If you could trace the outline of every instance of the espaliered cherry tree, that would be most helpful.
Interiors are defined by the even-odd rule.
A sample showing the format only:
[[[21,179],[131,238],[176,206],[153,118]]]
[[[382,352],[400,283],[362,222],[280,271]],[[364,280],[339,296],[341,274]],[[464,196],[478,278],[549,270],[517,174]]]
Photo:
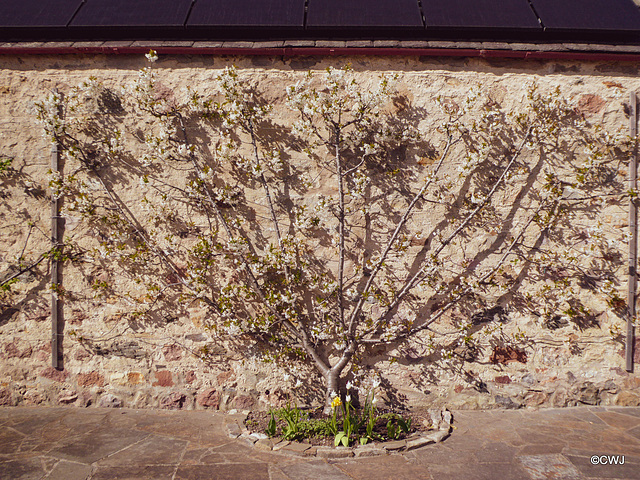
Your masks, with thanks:
[[[260,80],[228,67],[218,76],[216,91],[166,88],[152,68],[143,69],[134,83],[119,92],[92,78],[71,91],[53,94],[35,106],[47,136],[65,151],[65,175],[52,175],[50,187],[64,199],[66,215],[82,216],[93,236],[83,244],[90,261],[116,273],[122,282],[92,281],[96,295],[114,296],[131,306],[122,322],[169,321],[187,315],[187,308],[198,303],[207,313],[204,327],[223,341],[251,346],[265,359],[279,359],[278,365],[300,377],[296,364],[318,371],[327,397],[344,389],[344,379],[366,364],[371,352],[418,339],[433,362],[465,361],[467,353],[486,343],[527,341],[525,336],[506,338],[499,321],[478,322],[473,315],[496,306],[520,310],[547,322],[558,318],[578,321],[591,315],[583,303],[582,273],[590,269],[602,296],[613,305],[618,300],[616,272],[620,265],[616,242],[596,227],[581,224],[581,214],[623,197],[625,188],[610,175],[625,161],[630,139],[610,135],[586,123],[558,91],[543,93],[533,84],[517,94],[524,96],[519,111],[508,112],[476,87],[464,98],[437,97],[439,125],[426,132],[422,125],[427,116],[396,89],[398,79],[390,75],[362,82],[349,67],[310,73],[277,96],[263,94]]]

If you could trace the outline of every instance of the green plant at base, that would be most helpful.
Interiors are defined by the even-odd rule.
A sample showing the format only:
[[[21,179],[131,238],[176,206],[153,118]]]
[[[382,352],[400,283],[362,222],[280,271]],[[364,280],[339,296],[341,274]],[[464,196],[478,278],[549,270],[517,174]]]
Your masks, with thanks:
[[[398,439],[402,433],[407,434],[409,433],[411,429],[412,419],[410,418],[405,419],[399,415],[395,414],[387,414],[382,417],[388,418],[387,425],[386,425],[388,437],[392,439]]]
[[[345,403],[343,405],[343,430],[345,434],[347,441],[347,447],[349,442],[352,435],[358,432],[361,422],[361,420],[357,414],[355,409],[351,402],[351,397],[347,394]],[[344,445],[344,439],[343,442]]]
[[[362,446],[369,442],[367,441],[380,440],[383,438],[373,430],[378,418],[376,414],[375,401],[375,392],[374,392],[376,385],[369,393],[365,399],[364,412],[363,416],[366,421],[365,431],[366,429],[366,435],[360,437],[360,442]]]
[[[286,422],[286,425],[283,430],[282,438],[286,440],[296,440],[302,437],[300,429],[301,425],[301,419],[303,418],[303,414],[298,407],[291,407],[288,405],[277,411],[277,416]]]
[[[1,155],[0,156],[0,175],[1,175],[8,172],[11,168],[11,164],[13,160],[13,158],[7,156]]]
[[[270,409],[270,419],[267,426],[265,433],[270,437],[274,437],[276,434],[277,427],[277,423],[275,418],[275,414],[272,409],[271,411]]]
[[[348,434],[343,431],[340,431],[336,436],[334,442],[334,446],[338,446],[342,443],[343,446],[348,447],[349,445],[349,438]]]

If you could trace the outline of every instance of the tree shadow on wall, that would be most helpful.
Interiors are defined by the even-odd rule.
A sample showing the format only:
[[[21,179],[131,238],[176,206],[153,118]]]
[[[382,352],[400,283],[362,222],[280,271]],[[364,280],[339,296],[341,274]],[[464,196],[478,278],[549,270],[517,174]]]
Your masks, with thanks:
[[[89,119],[77,133],[63,138],[63,149],[80,151],[66,186],[70,211],[82,216],[93,235],[83,241],[96,260],[92,269],[83,269],[96,296],[127,307],[117,332],[160,330],[175,322],[188,329],[191,315],[200,315],[200,326],[221,349],[236,349],[256,359],[269,359],[285,369],[299,361],[331,365],[351,341],[357,351],[348,363],[371,367],[391,360],[422,369],[425,385],[437,379],[435,368],[453,369],[480,391],[487,390],[466,365],[494,363],[486,359],[497,352],[529,347],[528,339],[516,336],[512,314],[540,317],[548,329],[565,319],[582,330],[597,327],[598,311],[587,305],[587,297],[606,282],[613,282],[623,259],[603,227],[588,226],[607,205],[616,205],[626,193],[616,171],[626,160],[625,145],[607,143],[560,100],[552,112],[535,89],[529,92],[529,113],[509,116],[494,99],[482,97],[473,107],[462,108],[453,101],[445,102],[440,129],[418,136],[427,112],[398,95],[388,98],[389,107],[359,125],[358,108],[344,111],[345,119],[310,124],[307,138],[286,119],[275,117],[257,87],[237,90],[231,73],[225,93],[206,98],[193,92],[189,106],[181,105],[166,87],[153,83],[144,97],[122,100],[113,90],[103,89],[94,103],[85,103]],[[598,154],[598,162],[584,166],[583,146]],[[84,334],[96,354],[102,354],[96,338]]]

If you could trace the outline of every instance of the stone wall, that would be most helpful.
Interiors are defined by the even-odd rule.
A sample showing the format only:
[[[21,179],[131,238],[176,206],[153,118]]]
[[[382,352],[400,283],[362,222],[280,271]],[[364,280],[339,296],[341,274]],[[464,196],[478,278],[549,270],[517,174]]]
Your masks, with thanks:
[[[64,300],[65,336],[63,341],[64,369],[51,368],[50,315],[47,261],[37,268],[21,276],[11,295],[4,298],[0,318],[0,404],[60,405],[184,409],[233,409],[266,408],[287,399],[289,388],[278,370],[259,362],[251,353],[244,355],[214,340],[202,326],[205,313],[194,305],[177,317],[168,312],[162,324],[125,324],[119,320],[129,307],[120,298],[96,296],[90,285],[96,281],[117,284],[127,282],[93,263],[65,264],[63,282],[68,293]],[[587,326],[564,322],[542,326],[535,315],[509,305],[495,309],[478,307],[478,314],[491,315],[509,336],[524,331],[529,341],[519,350],[488,344],[463,371],[434,365],[417,343],[375,352],[370,363],[380,371],[388,389],[385,400],[417,405],[441,405],[453,408],[504,408],[562,406],[581,404],[640,405],[640,376],[624,371],[623,318],[596,290],[586,291],[586,300],[594,319]],[[462,99],[471,84],[477,84],[506,109],[515,111],[524,96],[524,85],[535,80],[542,90],[551,91],[557,86],[587,119],[612,131],[629,128],[624,106],[630,91],[639,89],[638,67],[632,63],[563,62],[486,59],[393,57],[311,58],[167,56],[154,65],[162,82],[174,90],[193,84],[206,90],[221,69],[234,63],[243,75],[251,75],[279,106],[284,86],[300,80],[306,71],[351,63],[360,80],[366,83],[384,72],[398,73],[400,89],[413,106],[423,109],[422,132],[432,131],[441,119],[433,101],[437,95]],[[49,249],[50,212],[47,182],[50,146],[35,119],[33,103],[55,87],[64,92],[92,75],[115,88],[132,81],[146,60],[131,56],[37,55],[20,57],[4,56],[0,64],[0,155],[13,158],[14,174],[0,178],[0,279],[8,276],[20,255],[32,260]],[[620,295],[625,298],[625,243],[618,242],[628,227],[627,201],[619,195],[594,213],[575,220],[587,229],[599,225],[607,238],[617,242],[620,258],[613,272]],[[95,242],[88,227],[74,217],[66,218],[65,236],[85,246]],[[624,184],[626,173],[623,163],[614,181]],[[78,341],[79,334],[93,338],[91,345]],[[317,401],[312,392],[298,402]],[[640,344],[636,345],[635,361],[640,363]]]

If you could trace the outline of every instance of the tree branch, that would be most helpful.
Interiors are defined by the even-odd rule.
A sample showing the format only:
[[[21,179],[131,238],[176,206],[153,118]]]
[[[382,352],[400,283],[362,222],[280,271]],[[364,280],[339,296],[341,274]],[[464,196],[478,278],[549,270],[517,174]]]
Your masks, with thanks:
[[[485,198],[465,219],[441,244],[432,255],[432,257],[437,257],[452,240],[461,232],[462,232],[475,216],[486,206],[502,183],[524,147],[533,128],[529,127],[524,136],[524,137],[510,161],[503,171],[501,175]],[[428,274],[419,269],[405,285],[395,298],[388,308],[385,316],[399,305],[399,304],[410,291],[425,278]]]
[[[433,181],[444,161],[452,144],[452,136],[449,136],[446,146],[432,175],[422,188],[414,197],[405,212],[388,242],[383,254],[371,273],[362,293],[359,294],[358,302],[349,319],[349,332],[353,335],[356,324],[356,321],[359,315],[372,285],[383,264],[399,235],[402,229],[408,220],[413,208],[426,191]]]

